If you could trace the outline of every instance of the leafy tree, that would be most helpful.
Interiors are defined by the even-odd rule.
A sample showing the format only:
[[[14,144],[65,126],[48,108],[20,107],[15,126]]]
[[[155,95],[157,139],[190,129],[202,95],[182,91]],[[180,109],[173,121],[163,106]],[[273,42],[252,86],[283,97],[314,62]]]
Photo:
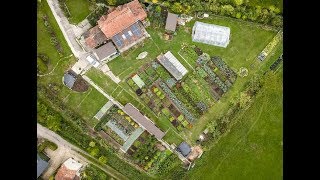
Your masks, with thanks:
[[[283,25],[283,23],[282,16],[277,15],[277,16],[274,17],[271,22],[272,25],[275,26],[279,27]]]
[[[95,148],[89,148],[90,150],[90,155],[94,156],[94,157],[98,155],[99,151],[99,148],[97,147],[93,147]]]
[[[91,141],[89,144],[90,147],[95,147],[95,142]]]
[[[237,6],[239,6],[243,4],[243,0],[233,0],[234,4]]]
[[[222,8],[222,10],[226,12],[227,15],[232,15],[234,11],[234,9],[232,5],[223,5]]]
[[[236,18],[239,19],[241,18],[241,13],[239,11],[236,15]]]
[[[160,5],[157,5],[155,9],[156,12],[158,13],[162,12],[160,11],[162,10]]]
[[[102,163],[105,164],[107,163],[107,158],[104,156],[100,156],[98,160]]]
[[[176,13],[181,13],[183,10],[183,5],[182,7],[181,3],[177,2],[175,2],[172,7],[172,11]]]
[[[46,119],[47,119],[46,122],[48,128],[54,131],[60,131],[61,129],[61,118],[57,116],[49,115],[48,115]]]

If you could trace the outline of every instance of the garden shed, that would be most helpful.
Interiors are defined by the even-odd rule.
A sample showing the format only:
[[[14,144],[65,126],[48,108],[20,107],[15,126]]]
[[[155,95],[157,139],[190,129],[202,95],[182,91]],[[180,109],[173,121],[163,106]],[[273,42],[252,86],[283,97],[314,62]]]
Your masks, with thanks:
[[[192,41],[197,42],[203,43],[216,46],[222,47],[226,48],[229,43],[230,32],[230,28],[228,27],[221,26],[217,25],[204,23],[196,21],[193,27],[192,32]]]
[[[163,55],[159,55],[157,58],[160,63],[161,64],[166,68],[173,77],[177,80],[181,80],[186,73],[188,72],[187,70],[177,59],[169,50],[168,52]]]
[[[183,142],[177,147],[177,151],[178,151],[185,157],[186,157],[190,154],[191,150],[191,149],[190,145],[185,142]]]
[[[63,82],[65,86],[66,85],[70,90],[72,88],[76,80],[76,76],[70,71],[68,71],[68,72],[64,74],[63,78]]]
[[[173,33],[176,29],[178,17],[178,15],[168,12],[167,18],[166,21],[165,30],[173,31]]]
[[[49,164],[48,162],[44,160],[37,154],[37,178],[45,171]]]

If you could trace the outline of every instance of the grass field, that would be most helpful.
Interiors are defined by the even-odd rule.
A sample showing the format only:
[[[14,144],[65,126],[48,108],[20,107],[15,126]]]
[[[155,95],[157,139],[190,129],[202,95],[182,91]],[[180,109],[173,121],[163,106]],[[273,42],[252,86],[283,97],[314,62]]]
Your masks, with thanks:
[[[90,12],[89,8],[90,4],[89,0],[66,0],[66,4],[68,9],[69,10],[71,15],[69,19],[69,22],[74,24],[78,24],[79,23],[87,17],[90,13]]]
[[[271,55],[265,60],[261,62],[256,59],[257,56],[272,39],[276,34],[278,32],[262,29],[261,26],[233,19],[213,16],[211,19],[200,20],[200,21],[230,27],[231,31],[231,40],[227,48],[222,48],[205,44],[192,42],[191,37],[191,31],[195,20],[192,21],[185,26],[180,26],[176,34],[171,41],[166,41],[161,37],[164,31],[164,27],[158,28],[148,28],[147,30],[153,39],[145,40],[143,47],[138,47],[133,50],[128,51],[125,55],[119,57],[108,63],[111,70],[123,80],[125,79],[134,72],[142,65],[152,60],[158,55],[167,51],[170,50],[189,71],[193,69],[187,64],[195,65],[196,59],[185,57],[186,61],[178,54],[182,44],[186,44],[190,45],[194,44],[210,55],[219,55],[236,73],[240,67],[246,67],[249,71],[249,76],[242,78],[238,78],[232,88],[223,96],[219,102],[215,105],[193,125],[192,130],[184,130],[180,135],[190,143],[194,144],[199,135],[204,129],[207,122],[213,120],[226,111],[227,111],[230,105],[230,99],[236,97],[243,88],[244,84],[253,76],[258,73],[263,73],[267,66],[271,63]],[[155,121],[164,131],[169,129],[171,123],[157,119]],[[143,51],[147,51],[149,53],[146,59],[140,60],[136,60],[135,57]],[[275,49],[277,51],[282,48],[281,42]],[[134,93],[130,96],[138,97]]]
[[[51,74],[46,76],[38,77],[38,83],[43,85],[48,86],[48,84],[56,84],[59,88],[58,97],[64,100],[64,102],[68,105],[79,114],[87,121],[89,125],[94,126],[96,122],[96,120],[92,118],[107,101],[107,99],[94,88],[90,87],[88,91],[83,93],[79,93],[72,91],[65,87],[62,83],[62,78],[65,71],[72,67],[76,60],[71,51],[65,40],[63,35],[46,1],[42,1],[38,6],[37,19],[37,38],[38,44],[37,49],[38,53],[44,54],[48,56],[50,60],[50,63],[48,67],[48,72],[51,72]],[[50,42],[50,35],[46,28],[42,19],[44,15],[48,15],[48,20],[54,31],[57,37],[57,38],[63,49],[63,52],[60,56],[55,48]]]
[[[283,106],[282,73],[282,67],[277,72],[262,89],[257,96],[250,108],[238,117],[236,124],[231,128],[229,133],[222,137],[210,150],[206,152],[196,164],[194,168],[188,173],[189,175],[187,179],[282,179],[282,118]]]

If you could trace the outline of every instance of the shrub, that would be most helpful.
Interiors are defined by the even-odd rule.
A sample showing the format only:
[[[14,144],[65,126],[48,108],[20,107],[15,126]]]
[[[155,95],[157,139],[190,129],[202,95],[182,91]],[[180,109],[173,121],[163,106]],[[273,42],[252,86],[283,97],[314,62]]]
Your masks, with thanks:
[[[37,60],[37,69],[39,73],[43,74],[47,72],[48,68],[46,64],[44,63],[42,59],[38,57]]]

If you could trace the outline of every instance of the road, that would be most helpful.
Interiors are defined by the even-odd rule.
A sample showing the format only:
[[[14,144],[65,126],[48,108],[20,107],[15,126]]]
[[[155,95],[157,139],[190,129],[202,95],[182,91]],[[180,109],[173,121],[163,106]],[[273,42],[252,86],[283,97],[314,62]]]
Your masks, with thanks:
[[[63,138],[52,131],[41,125],[37,123],[37,136],[40,137],[45,138],[51,141],[56,144],[57,144],[58,148],[56,154],[59,154],[57,158],[59,158],[58,160],[52,159],[52,165],[53,165],[52,169],[49,168],[47,172],[43,175],[48,178],[50,175],[48,171],[54,172],[55,169],[58,168],[61,163],[57,163],[57,162],[61,162],[65,160],[70,157],[73,157],[78,160],[89,164],[93,164],[111,176],[117,179],[122,180],[127,180],[127,178],[108,165],[104,165],[104,167],[100,166],[100,165],[90,161],[85,158],[79,154],[79,152],[84,154],[93,158],[91,155],[79,148],[75,146],[63,139]],[[49,155],[53,153],[49,151]],[[69,154],[69,157],[65,157],[68,156]],[[63,155],[63,157],[60,156]]]
[[[81,47],[77,41],[77,37],[79,37],[83,32],[87,31],[90,26],[86,26],[82,27],[83,23],[87,23],[85,20],[80,23],[79,26],[74,25],[69,23],[68,19],[67,18],[64,14],[59,5],[59,4],[58,0],[47,0],[49,6],[57,22],[59,27],[61,30],[63,35],[67,42],[67,43],[75,57],[80,61],[87,61],[86,57],[91,53],[86,51]],[[120,81],[120,79],[114,75],[112,71],[109,68],[107,64],[104,64],[105,69],[108,69],[108,71],[104,72],[107,75],[116,83],[118,84]]]

